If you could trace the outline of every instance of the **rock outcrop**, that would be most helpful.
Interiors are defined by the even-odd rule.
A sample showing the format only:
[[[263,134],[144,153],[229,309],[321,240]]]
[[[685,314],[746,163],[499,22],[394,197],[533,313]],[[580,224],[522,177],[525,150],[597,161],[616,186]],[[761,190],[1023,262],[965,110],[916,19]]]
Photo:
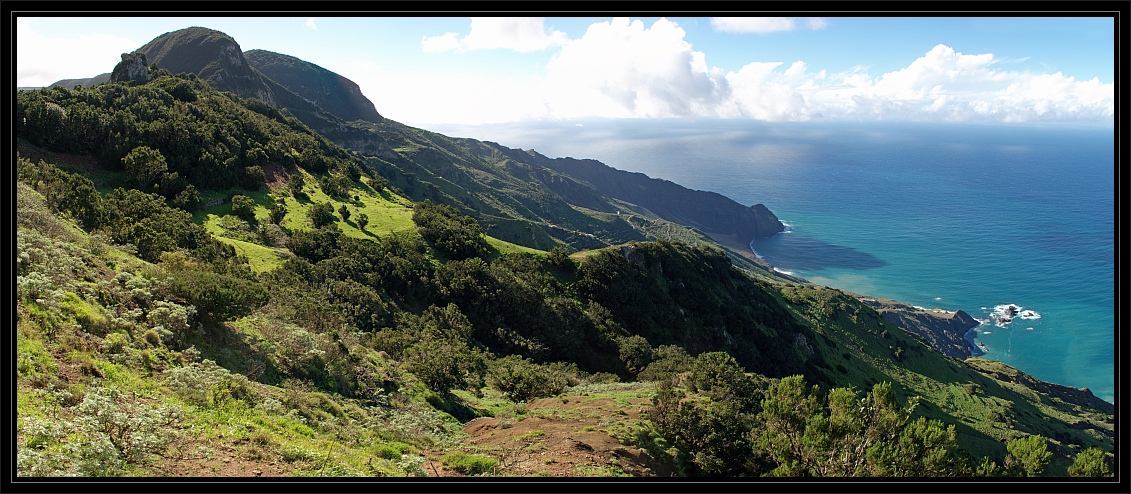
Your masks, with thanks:
[[[922,309],[891,300],[867,297],[859,300],[875,309],[890,323],[921,337],[934,348],[945,355],[960,359],[964,359],[980,352],[964,336],[970,329],[980,325],[979,321],[963,311],[949,312],[933,309]]]
[[[110,76],[110,82],[114,83],[126,81],[133,85],[145,84],[150,81],[152,77],[149,72],[149,65],[146,54],[139,52],[121,54],[121,60],[114,68]]]

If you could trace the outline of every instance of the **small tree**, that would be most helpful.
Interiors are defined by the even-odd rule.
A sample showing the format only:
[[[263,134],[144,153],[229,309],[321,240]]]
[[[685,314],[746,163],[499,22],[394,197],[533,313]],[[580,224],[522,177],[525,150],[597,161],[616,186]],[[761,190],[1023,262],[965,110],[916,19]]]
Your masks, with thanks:
[[[252,223],[255,220],[254,209],[255,204],[252,198],[242,195],[234,195],[231,200],[233,213],[245,220]]]
[[[364,230],[368,223],[369,218],[368,218],[367,214],[363,213],[359,213],[357,220],[357,223],[360,229]]]
[[[304,196],[303,189],[305,185],[305,177],[300,173],[291,174],[288,180],[288,187],[292,195],[297,198]]]
[[[168,169],[165,157],[158,151],[146,146],[140,146],[131,150],[122,160],[123,166],[133,182],[138,186],[147,187],[154,184]]]
[[[338,210],[339,213],[344,221],[348,221],[351,215],[351,214],[348,208],[345,204],[342,204]]]
[[[307,214],[314,226],[316,229],[334,222],[334,209],[330,203],[316,203],[310,209]]]
[[[1019,469],[1021,474],[1030,477],[1039,476],[1050,461],[1052,454],[1048,451],[1046,439],[1038,435],[1034,435],[1014,440],[1007,444],[1009,455],[1008,462],[1012,463],[1011,467]]]
[[[576,265],[573,260],[569,256],[566,250],[561,246],[556,246],[551,249],[547,258],[548,263],[556,269],[564,272],[571,273],[575,271]]]
[[[288,211],[285,203],[280,201],[275,203],[272,208],[270,212],[270,218],[272,222],[276,224],[280,224]]]
[[[1108,477],[1113,476],[1113,472],[1109,468],[1106,458],[1106,454],[1102,449],[1095,447],[1091,447],[1080,452],[1076,457],[1073,463],[1068,470],[1069,475],[1075,477]]]

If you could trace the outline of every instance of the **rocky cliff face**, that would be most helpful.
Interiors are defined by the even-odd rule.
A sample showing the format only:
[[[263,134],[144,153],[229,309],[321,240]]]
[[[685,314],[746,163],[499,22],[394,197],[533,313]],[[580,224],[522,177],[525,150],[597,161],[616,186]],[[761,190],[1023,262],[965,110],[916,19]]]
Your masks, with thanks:
[[[968,314],[960,310],[952,313],[929,309],[919,309],[909,305],[886,299],[862,298],[861,302],[874,308],[889,322],[921,337],[937,350],[946,355],[960,359],[964,359],[971,356],[976,350],[964,336],[970,329],[979,325],[978,321]]]
[[[152,77],[149,72],[149,65],[145,53],[136,52],[134,53],[125,53],[121,54],[121,60],[114,68],[110,75],[110,82],[118,82],[127,81],[132,85],[143,84],[150,81]]]

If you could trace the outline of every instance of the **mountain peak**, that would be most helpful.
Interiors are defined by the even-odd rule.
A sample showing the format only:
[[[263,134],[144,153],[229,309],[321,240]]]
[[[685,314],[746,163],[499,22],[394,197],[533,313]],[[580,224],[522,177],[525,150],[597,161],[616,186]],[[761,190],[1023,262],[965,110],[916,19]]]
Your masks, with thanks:
[[[238,43],[225,33],[202,27],[191,27],[162,34],[137,50],[147,56],[149,62],[174,74],[183,73],[194,73],[218,89],[234,93],[241,97],[253,97],[274,105],[275,95],[248,63]]]

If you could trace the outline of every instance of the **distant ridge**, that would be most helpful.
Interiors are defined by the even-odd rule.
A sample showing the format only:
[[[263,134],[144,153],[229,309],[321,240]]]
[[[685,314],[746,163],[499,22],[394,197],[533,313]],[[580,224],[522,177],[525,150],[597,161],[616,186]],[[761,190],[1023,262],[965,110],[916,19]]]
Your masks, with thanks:
[[[347,121],[362,120],[374,123],[380,122],[382,118],[370,100],[363,95],[358,85],[345,77],[314,64],[291,56],[263,50],[253,50],[243,53],[251,67],[308,101]]]
[[[107,72],[90,78],[82,79],[66,79],[58,81],[46,87],[53,87],[60,86],[69,89],[73,89],[77,86],[89,87],[101,83],[109,82],[111,73]]]

